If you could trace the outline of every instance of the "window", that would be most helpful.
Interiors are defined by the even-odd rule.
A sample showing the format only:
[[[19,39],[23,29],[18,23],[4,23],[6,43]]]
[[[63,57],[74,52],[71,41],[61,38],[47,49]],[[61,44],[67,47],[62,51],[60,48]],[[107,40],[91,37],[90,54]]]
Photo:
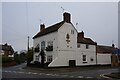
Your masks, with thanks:
[[[80,44],[77,44],[77,48],[80,48]]]
[[[35,52],[39,52],[39,43],[35,48]]]
[[[47,62],[52,62],[52,56],[47,56]]]
[[[36,61],[39,61],[39,56],[36,56]]]
[[[87,43],[86,45],[86,49],[89,49],[89,45]]]
[[[86,61],[86,55],[83,55],[83,61]]]
[[[46,51],[53,51],[53,41],[49,41],[47,44]]]
[[[71,34],[74,34],[74,30],[71,30]]]
[[[41,44],[41,50],[44,50],[45,48],[45,41],[42,41]]]

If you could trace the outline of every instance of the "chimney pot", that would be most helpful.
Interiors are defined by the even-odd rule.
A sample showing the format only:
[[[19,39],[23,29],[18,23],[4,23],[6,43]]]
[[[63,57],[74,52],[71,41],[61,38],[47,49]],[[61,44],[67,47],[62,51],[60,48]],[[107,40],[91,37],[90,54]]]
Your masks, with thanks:
[[[63,15],[63,20],[68,23],[72,22],[71,21],[71,17],[70,13],[65,12]]]

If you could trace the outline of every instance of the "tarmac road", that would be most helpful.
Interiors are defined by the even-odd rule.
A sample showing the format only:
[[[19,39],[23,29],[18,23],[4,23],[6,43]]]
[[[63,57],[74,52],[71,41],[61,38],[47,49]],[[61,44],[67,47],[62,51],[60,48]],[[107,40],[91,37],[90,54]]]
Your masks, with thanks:
[[[34,68],[30,68],[26,67],[26,63],[23,63],[23,64],[15,66],[3,68],[2,71],[2,76],[3,80],[7,79],[11,79],[13,80],[12,78],[18,79],[19,78],[25,78],[25,80],[28,78],[29,80],[30,78],[34,80],[36,79],[45,78],[79,78],[90,79],[94,78],[98,80],[98,79],[102,80],[107,78],[109,79],[111,78],[105,77],[104,78],[104,74],[108,74],[114,72],[118,72],[118,68],[111,68],[110,66],[108,67],[84,67],[68,68],[54,68],[56,69],[52,68],[48,69]]]

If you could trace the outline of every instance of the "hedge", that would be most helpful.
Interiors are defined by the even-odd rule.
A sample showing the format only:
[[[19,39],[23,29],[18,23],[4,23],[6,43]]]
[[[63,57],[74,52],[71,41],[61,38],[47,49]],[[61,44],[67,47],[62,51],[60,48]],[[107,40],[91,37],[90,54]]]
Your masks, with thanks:
[[[2,57],[2,63],[7,63],[12,62],[12,58],[11,57],[3,56]]]

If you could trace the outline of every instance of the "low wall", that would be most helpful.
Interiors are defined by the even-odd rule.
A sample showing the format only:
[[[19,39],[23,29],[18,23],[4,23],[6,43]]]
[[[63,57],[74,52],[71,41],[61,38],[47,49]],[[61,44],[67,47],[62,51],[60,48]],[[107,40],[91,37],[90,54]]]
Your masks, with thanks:
[[[2,67],[7,67],[16,65],[16,63],[17,62],[13,61],[9,63],[2,63]]]

